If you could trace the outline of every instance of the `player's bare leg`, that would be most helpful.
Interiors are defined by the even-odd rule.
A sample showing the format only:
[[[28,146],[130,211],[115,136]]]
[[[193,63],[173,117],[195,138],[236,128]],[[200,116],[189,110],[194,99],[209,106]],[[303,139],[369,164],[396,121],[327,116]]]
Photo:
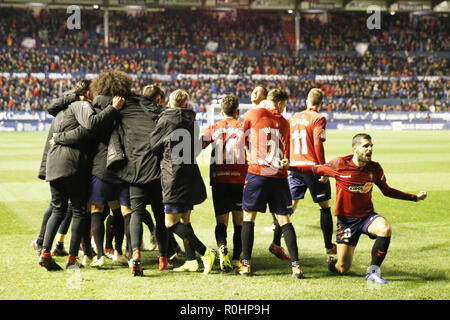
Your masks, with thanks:
[[[333,272],[339,272],[337,273],[343,274],[347,272],[350,268],[352,264],[354,252],[356,247],[355,246],[351,246],[343,243],[338,243],[337,246],[337,260],[334,258],[330,258],[329,263],[329,270]]]
[[[295,212],[299,202],[299,199],[294,199],[296,200],[292,200],[292,212]]]
[[[369,226],[367,230],[370,234],[379,237],[390,237],[392,232],[392,228],[388,221],[383,217],[382,216],[378,216],[378,217],[374,219],[372,223]]]

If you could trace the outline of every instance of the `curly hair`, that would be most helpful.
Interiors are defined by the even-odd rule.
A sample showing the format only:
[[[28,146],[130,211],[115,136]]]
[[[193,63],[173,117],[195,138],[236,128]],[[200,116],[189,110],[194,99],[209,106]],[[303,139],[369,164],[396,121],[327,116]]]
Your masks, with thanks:
[[[113,97],[114,96],[118,96],[125,97],[129,95],[134,84],[134,80],[128,75],[124,72],[117,69],[110,69],[103,71],[95,78],[92,81],[90,88],[94,95],[94,96],[101,95]]]

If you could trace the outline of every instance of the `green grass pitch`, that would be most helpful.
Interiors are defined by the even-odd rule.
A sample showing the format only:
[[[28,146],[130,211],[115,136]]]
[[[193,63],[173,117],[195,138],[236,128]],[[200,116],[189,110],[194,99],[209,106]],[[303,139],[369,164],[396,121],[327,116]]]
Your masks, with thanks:
[[[373,199],[376,211],[385,216],[392,226],[393,234],[390,249],[382,267],[383,276],[390,282],[382,287],[369,287],[363,277],[370,260],[370,252],[373,241],[363,235],[356,250],[353,265],[348,275],[342,277],[328,273],[319,223],[319,212],[308,194],[292,217],[298,238],[300,260],[307,278],[299,281],[291,277],[289,263],[275,258],[267,251],[273,235],[263,229],[271,224],[270,213],[259,213],[256,222],[252,264],[255,274],[251,277],[244,277],[233,274],[222,274],[216,266],[211,274],[160,272],[157,267],[157,251],[143,252],[144,278],[133,278],[128,268],[109,264],[102,270],[87,268],[75,273],[66,271],[48,272],[37,264],[38,258],[29,246],[38,233],[43,213],[48,204],[50,196],[48,184],[36,178],[47,133],[0,133],[0,299],[7,300],[73,299],[170,300],[186,299],[191,300],[286,300],[333,299],[342,300],[365,299],[376,300],[380,299],[397,300],[422,299],[449,300],[450,230],[449,208],[450,200],[450,133],[446,131],[411,131],[407,132],[373,131],[374,153],[373,160],[381,163],[391,186],[414,194],[423,189],[429,193],[425,201],[417,203],[387,198],[374,186]],[[210,193],[205,203],[196,207],[192,215],[192,224],[199,238],[208,246],[216,247],[214,233],[215,221]],[[355,132],[328,130],[326,146],[326,160],[351,153],[351,139]],[[199,156],[205,184],[209,185],[207,160],[208,151]],[[228,242],[232,245],[232,227],[228,228]],[[150,232],[145,228],[144,238],[148,241]],[[65,258],[56,258],[59,264],[64,266]],[[332,205],[334,206],[334,181],[332,178],[333,194]],[[70,232],[66,239],[66,248],[70,239]]]

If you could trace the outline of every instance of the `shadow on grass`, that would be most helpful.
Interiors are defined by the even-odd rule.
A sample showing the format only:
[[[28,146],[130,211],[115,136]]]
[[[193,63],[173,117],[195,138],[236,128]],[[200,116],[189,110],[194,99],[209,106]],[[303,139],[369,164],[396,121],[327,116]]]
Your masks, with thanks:
[[[390,268],[383,268],[383,275],[390,278],[390,281],[446,281],[450,280],[445,271],[439,270],[435,270],[429,269],[423,272],[424,273],[405,271],[396,269],[395,271]]]
[[[314,255],[300,252],[300,262],[306,279],[317,279],[343,277],[348,278],[358,278],[365,277],[365,268],[358,267],[357,265],[353,265],[349,272],[343,275],[333,273],[328,270],[327,256],[318,254]],[[252,265],[253,277],[274,276],[283,276],[291,274],[291,264],[289,260],[281,260],[268,252],[262,254],[257,252],[252,255]],[[426,272],[421,273],[402,270],[398,270],[398,268],[386,267],[382,268],[383,275],[390,279],[389,281],[444,281],[449,279],[445,271],[428,269]],[[142,258],[144,269],[150,272],[158,270],[158,251],[144,251]],[[228,273],[221,272],[219,265],[219,260],[217,256],[211,274],[226,275],[235,275],[236,271],[234,270]],[[186,260],[185,254],[172,262],[175,268],[181,266]],[[113,265],[108,265],[107,269],[127,268],[127,266]],[[199,273],[203,272],[203,265],[198,255],[196,256],[199,263]],[[186,274],[184,271],[179,274]]]

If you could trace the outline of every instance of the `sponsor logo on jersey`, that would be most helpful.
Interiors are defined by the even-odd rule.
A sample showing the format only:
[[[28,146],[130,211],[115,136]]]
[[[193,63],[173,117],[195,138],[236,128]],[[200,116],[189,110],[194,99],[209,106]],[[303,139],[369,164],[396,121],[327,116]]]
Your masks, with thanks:
[[[373,184],[372,182],[368,182],[363,185],[355,186],[349,186],[348,190],[352,192],[367,193],[371,191],[373,186]]]

